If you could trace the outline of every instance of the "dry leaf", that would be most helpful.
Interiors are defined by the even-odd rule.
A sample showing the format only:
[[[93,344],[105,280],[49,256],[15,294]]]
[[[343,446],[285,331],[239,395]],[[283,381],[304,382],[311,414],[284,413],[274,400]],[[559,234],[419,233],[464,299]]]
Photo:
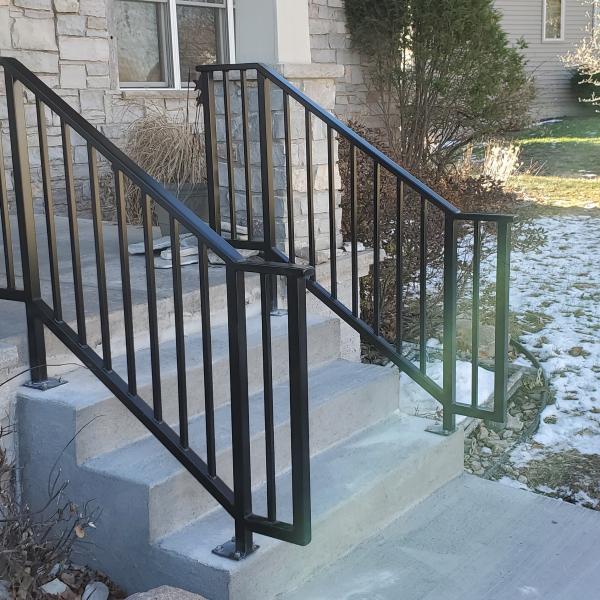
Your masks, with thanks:
[[[75,534],[79,539],[83,539],[85,536],[85,529],[79,524],[74,527]]]

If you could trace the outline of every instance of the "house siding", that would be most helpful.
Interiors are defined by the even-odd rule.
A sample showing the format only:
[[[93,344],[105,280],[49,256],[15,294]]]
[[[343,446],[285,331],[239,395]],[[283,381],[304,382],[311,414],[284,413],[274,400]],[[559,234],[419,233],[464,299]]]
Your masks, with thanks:
[[[572,85],[573,71],[564,65],[561,58],[574,48],[587,34],[592,23],[592,5],[584,0],[566,0],[565,11],[564,41],[542,41],[543,27],[543,0],[496,0],[496,6],[502,16],[502,24],[511,42],[516,44],[522,38],[528,46],[522,51],[527,61],[527,71],[534,75],[537,94],[533,109],[534,116],[542,118],[579,115],[585,108],[578,100]]]

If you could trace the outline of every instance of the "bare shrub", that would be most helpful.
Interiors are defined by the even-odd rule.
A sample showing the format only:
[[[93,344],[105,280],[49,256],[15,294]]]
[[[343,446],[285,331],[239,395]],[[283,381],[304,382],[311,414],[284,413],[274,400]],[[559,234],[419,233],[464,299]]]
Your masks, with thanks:
[[[94,526],[100,511],[89,503],[80,508],[65,496],[68,482],[62,480],[58,459],[48,478],[48,497],[45,505],[34,509],[19,502],[16,486],[16,470],[8,455],[3,443],[12,430],[0,427],[0,579],[10,582],[10,590],[16,600],[34,600],[45,597],[40,589],[43,584],[55,577],[57,570],[68,564],[74,546],[85,538],[87,529]]]
[[[402,293],[402,340],[414,343],[418,342],[420,314],[419,299],[421,198],[411,188],[405,187],[402,221],[398,223],[396,211],[397,181],[389,172],[383,171],[381,175],[380,200],[380,236],[387,258],[381,263],[380,286],[381,293],[379,308],[382,321],[382,334],[391,342],[396,340],[396,305],[400,298],[398,292]],[[431,186],[433,190],[465,212],[511,212],[521,201],[516,193],[505,190],[501,184],[488,178],[467,176],[459,171],[451,170],[442,175],[438,171],[413,173]],[[443,324],[442,311],[444,248],[444,213],[428,202],[427,227],[427,336],[439,335]],[[373,161],[363,153],[357,152],[358,199],[357,204],[357,238],[367,246],[372,246],[374,226],[373,195]],[[350,215],[351,192],[350,187],[350,144],[342,139],[339,146],[339,163],[342,182],[342,230],[345,240],[350,239],[351,226]],[[469,281],[471,269],[472,228],[466,225],[458,229],[458,284],[460,290]],[[368,323],[373,321],[373,274],[363,279],[361,291],[361,309],[363,317]],[[383,152],[394,158],[394,151],[386,143],[384,133],[370,130],[359,123],[353,122],[349,125]],[[396,283],[396,261],[399,254],[396,244],[396,230],[399,223],[402,231],[402,285],[399,291]],[[487,243],[495,234],[494,227],[482,227],[482,260],[495,251],[495,244]],[[522,244],[536,229],[530,231],[528,223],[522,221],[517,225],[515,238]]]

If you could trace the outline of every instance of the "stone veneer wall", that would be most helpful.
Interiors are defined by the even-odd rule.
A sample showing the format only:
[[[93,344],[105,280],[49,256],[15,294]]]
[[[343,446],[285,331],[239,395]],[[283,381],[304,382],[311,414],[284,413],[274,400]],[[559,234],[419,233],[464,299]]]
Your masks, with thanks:
[[[298,256],[307,257],[309,235],[307,189],[305,126],[305,111],[298,103],[290,98],[290,127],[295,246]],[[315,217],[315,244],[319,262],[328,260],[330,246],[328,157],[326,124],[313,117],[312,124],[313,202]],[[287,249],[287,182],[285,158],[285,141],[283,111],[283,93],[273,85],[271,95],[273,134],[273,178],[277,239],[282,247]],[[292,83],[326,110],[333,113],[335,106],[336,90],[334,78],[341,70],[324,65],[280,65],[279,69]],[[247,220],[244,164],[244,154],[240,87],[233,81],[231,87],[232,133],[234,168],[236,222],[245,225]],[[260,226],[262,210],[258,106],[257,87],[250,77],[248,99],[252,205],[256,223]],[[228,176],[226,158],[224,106],[221,83],[215,82],[217,109],[217,127],[221,205],[222,213],[228,221],[229,203]],[[341,182],[336,166],[335,179],[337,247],[341,247],[341,211],[339,207]],[[337,157],[337,146],[333,153]]]
[[[365,79],[367,60],[352,48],[351,37],[347,30],[344,4],[344,0],[309,0],[309,9],[312,63],[324,65],[340,65],[344,72],[336,78],[336,99],[334,111],[339,118],[346,120],[354,118],[370,126],[378,126],[380,122],[377,117],[379,113],[373,95],[369,92]]]
[[[186,91],[122,91],[118,89],[116,59],[116,45],[110,34],[110,7],[105,0],[0,0],[0,55],[15,57],[26,65],[71,106],[114,142],[122,145],[128,125],[152,110],[180,116],[186,104]],[[72,135],[75,185],[78,202],[82,206],[89,197],[87,157],[86,145],[78,135]],[[27,123],[33,127],[29,136],[31,165],[36,203],[41,202],[39,153],[36,149],[37,143],[34,98],[28,93],[26,111]],[[60,120],[49,112],[47,116],[49,154],[54,181],[60,181],[62,166]],[[5,101],[0,97],[0,116],[7,169],[10,169],[10,149],[8,143],[8,127]],[[65,210],[65,192],[58,184],[53,192],[58,212]],[[4,94],[2,77],[0,92]],[[13,184],[9,176],[8,185]]]
[[[118,145],[123,145],[128,126],[152,110],[180,116],[189,101],[190,115],[195,116],[195,94],[180,90],[119,90],[115,42],[111,36],[111,0],[0,0],[0,55],[18,58],[78,112]],[[340,80],[344,67],[332,64],[278,66],[284,75],[328,110],[335,111],[337,107],[336,82]],[[292,119],[296,244],[299,249],[306,247],[308,238],[304,130],[304,114],[293,102]],[[317,250],[324,251],[329,248],[327,157],[325,129],[315,124],[313,128],[316,231]],[[281,95],[273,93],[274,149],[274,177],[279,240],[286,237],[285,171],[284,167]],[[47,117],[49,154],[54,185],[53,194],[58,213],[66,211],[60,123],[58,117],[49,112]],[[81,216],[88,215],[89,186],[86,143],[78,135],[72,135],[75,189]],[[28,93],[26,111],[29,127],[30,158],[36,205],[42,207],[41,172],[36,126],[34,97]],[[6,170],[10,175],[11,161],[3,77],[0,77],[0,120]],[[255,213],[260,210],[260,170],[258,166],[258,137],[251,146],[251,160],[254,166],[252,190],[255,197]],[[243,174],[238,167],[236,171],[236,204],[240,223],[245,222]],[[235,134],[236,156],[242,156],[241,131],[238,125]],[[222,187],[223,210],[228,205],[227,190]],[[226,170],[221,163],[221,186],[227,182]],[[255,124],[253,135],[257,133],[257,114],[253,114],[250,121]],[[338,209],[335,219],[339,229],[341,215]],[[219,144],[219,155],[224,157],[224,144]],[[222,120],[218,136],[224,140]],[[9,175],[6,182],[12,188],[12,179]]]

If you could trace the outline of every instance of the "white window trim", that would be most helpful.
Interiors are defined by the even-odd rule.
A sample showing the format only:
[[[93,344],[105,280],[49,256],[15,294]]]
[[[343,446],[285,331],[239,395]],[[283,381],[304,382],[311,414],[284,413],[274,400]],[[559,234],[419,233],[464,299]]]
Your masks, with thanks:
[[[565,42],[565,29],[566,7],[566,0],[561,0],[561,30],[559,38],[547,38],[546,35],[547,0],[543,0],[542,28],[542,43],[548,43]]]
[[[167,91],[188,90],[188,86],[181,81],[181,77],[179,59],[179,50],[177,26],[177,0],[164,0],[168,5],[169,19],[170,23],[176,26],[169,26],[170,34],[169,38],[170,48],[170,59],[172,63],[172,75],[174,83],[174,87],[155,85],[142,85],[138,86],[124,85],[119,84],[119,89],[126,92],[139,91],[153,91],[158,93]],[[229,63],[236,63],[235,46],[234,0],[225,0],[227,41],[228,47],[228,59]],[[189,4],[211,7],[210,3],[205,4],[200,1]]]

